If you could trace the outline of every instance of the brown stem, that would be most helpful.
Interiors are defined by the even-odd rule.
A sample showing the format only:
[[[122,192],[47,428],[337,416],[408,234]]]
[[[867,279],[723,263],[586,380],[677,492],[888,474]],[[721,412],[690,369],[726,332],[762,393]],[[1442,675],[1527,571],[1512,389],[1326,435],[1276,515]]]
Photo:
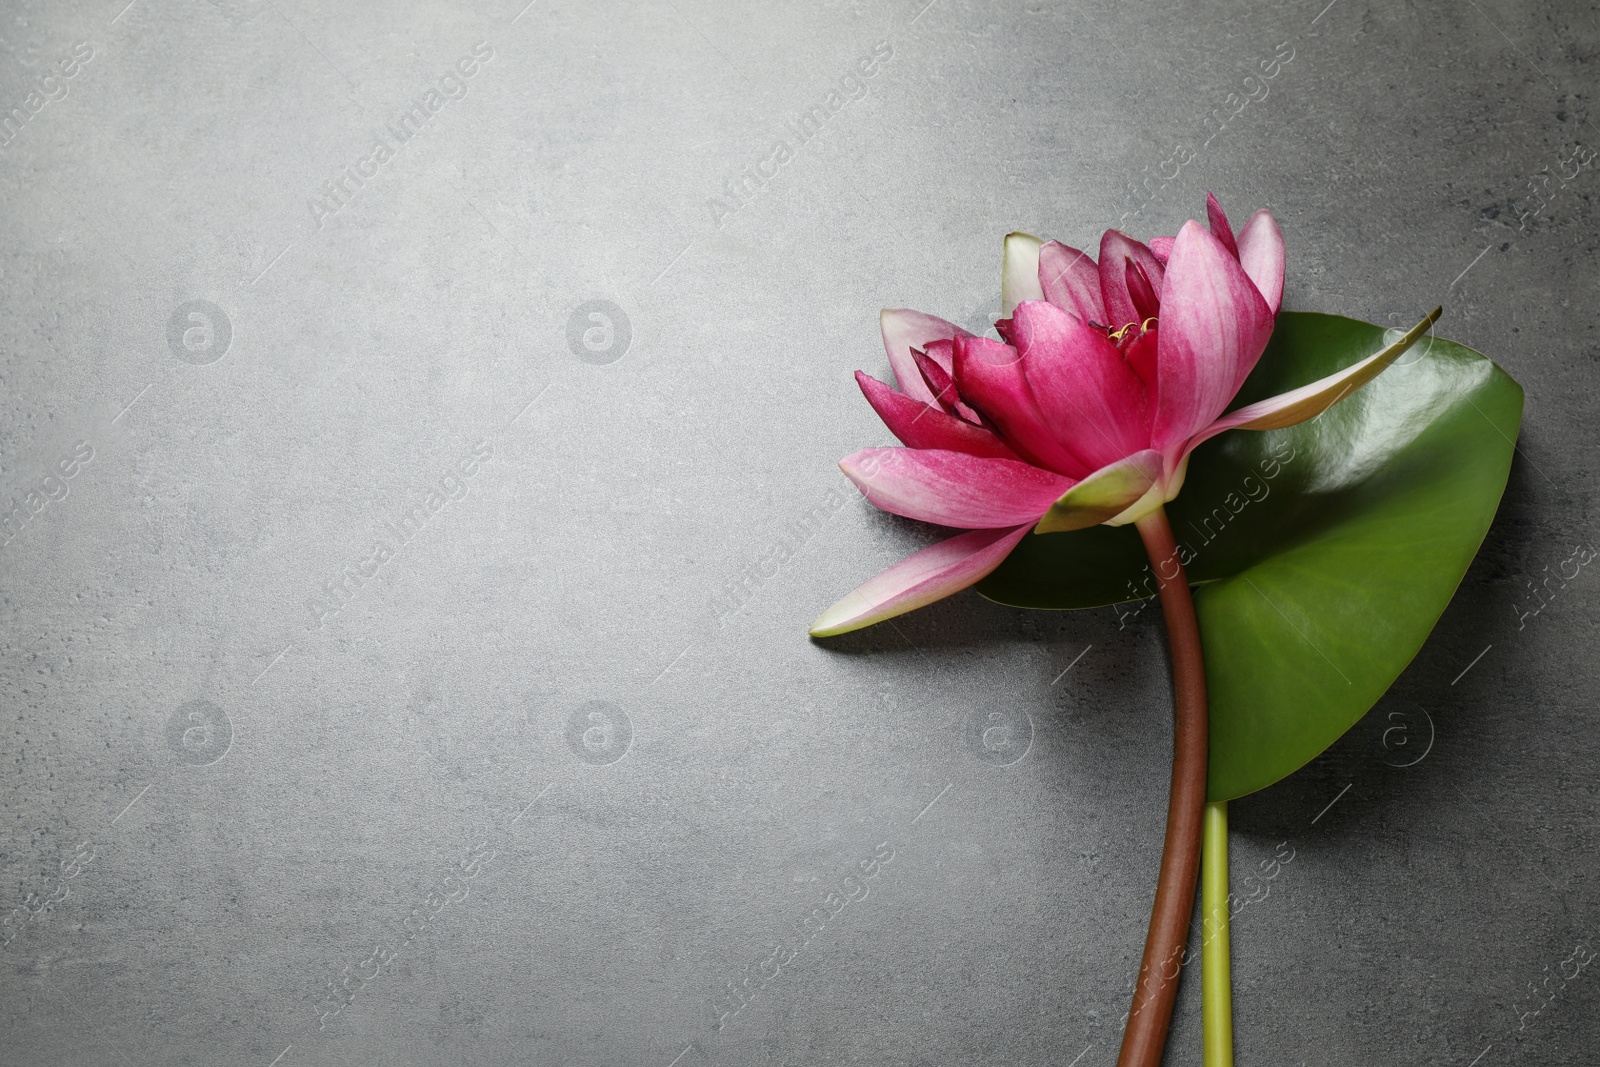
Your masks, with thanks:
[[[1165,510],[1159,509],[1136,522],[1160,585],[1160,597],[1167,626],[1174,691],[1174,752],[1167,825],[1160,871],[1140,972],[1117,1067],[1159,1067],[1168,1036],[1198,879],[1207,778],[1207,704],[1203,656],[1192,597]]]

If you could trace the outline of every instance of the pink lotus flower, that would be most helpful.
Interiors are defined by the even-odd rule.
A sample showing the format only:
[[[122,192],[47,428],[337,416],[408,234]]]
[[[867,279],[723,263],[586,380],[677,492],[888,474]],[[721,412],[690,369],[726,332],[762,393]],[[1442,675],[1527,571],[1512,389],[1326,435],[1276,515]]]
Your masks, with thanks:
[[[1285,266],[1284,241],[1272,215],[1261,209],[1236,236],[1215,198],[1207,195],[1209,230],[1190,220],[1177,235],[1141,243],[1114,229],[1104,232],[1097,261],[1079,250],[1016,232],[1005,240],[1000,331],[1005,343],[978,337],[940,318],[907,309],[881,312],[883,341],[900,391],[858,371],[857,381],[878,415],[906,448],[865,448],[840,462],[845,473],[875,505],[894,514],[971,531],[924,549],[858,587],[816,620],[810,633],[821,637],[864,627],[949,596],[988,575],[1030,529],[1040,533],[1135,522],[1174,498],[1182,487],[1189,455],[1198,444],[1228,429],[1277,429],[1310,419],[1383,370],[1432,319],[1405,340],[1318,382],[1224,415],[1271,337],[1282,294]]]

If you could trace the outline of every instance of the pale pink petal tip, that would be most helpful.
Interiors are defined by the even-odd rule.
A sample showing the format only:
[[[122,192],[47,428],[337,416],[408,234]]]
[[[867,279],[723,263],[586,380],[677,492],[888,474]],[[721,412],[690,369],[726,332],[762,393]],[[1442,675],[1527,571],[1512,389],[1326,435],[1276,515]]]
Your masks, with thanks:
[[[811,636],[826,637],[857,630],[940,600],[972,585],[991,573],[1029,530],[1031,524],[1008,529],[972,531],[921,550],[854,589],[815,620],[810,629]]]
[[[1233,229],[1214,194],[1207,192],[1207,210],[1209,226],[1212,233],[1234,257],[1238,259],[1239,251]]]
[[[1243,268],[1275,316],[1281,305],[1285,274],[1285,246],[1283,237],[1272,215],[1264,209],[1254,213],[1238,237],[1238,257]]]
[[[1194,437],[1183,449],[1185,455],[1206,440],[1230,429],[1268,430],[1286,428],[1309,420],[1322,413],[1377,376],[1413,345],[1441,315],[1442,309],[1436,308],[1408,332],[1380,351],[1342,370],[1306,385],[1239,409],[1217,420]]]
[[[885,351],[901,391],[914,399],[927,403],[935,403],[935,398],[918,370],[911,349],[925,349],[929,344],[967,334],[965,330],[939,317],[909,309],[883,309],[880,313],[880,324]]]

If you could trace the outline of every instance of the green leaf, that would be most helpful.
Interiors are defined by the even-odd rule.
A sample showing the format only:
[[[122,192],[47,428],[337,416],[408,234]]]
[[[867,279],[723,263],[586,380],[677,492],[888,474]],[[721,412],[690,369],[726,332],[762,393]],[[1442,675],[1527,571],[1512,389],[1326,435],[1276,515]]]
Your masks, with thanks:
[[[1454,342],[1427,337],[1385,372],[1310,422],[1278,431],[1230,431],[1196,449],[1182,493],[1166,507],[1196,594],[1210,697],[1210,800],[1225,800],[1263,788],[1308,763],[1365,714],[1421,648],[1480,546],[1505,488],[1524,398],[1520,386],[1486,357]],[[1022,607],[1068,609],[1128,603],[1153,595],[1156,582],[1134,528],[1098,526],[1086,530],[1028,536],[977,590],[990,599]],[[1282,313],[1267,351],[1235,401],[1242,406],[1317,380],[1380,350],[1395,334],[1377,326],[1328,314]],[[1116,609],[1125,618],[1155,602]]]

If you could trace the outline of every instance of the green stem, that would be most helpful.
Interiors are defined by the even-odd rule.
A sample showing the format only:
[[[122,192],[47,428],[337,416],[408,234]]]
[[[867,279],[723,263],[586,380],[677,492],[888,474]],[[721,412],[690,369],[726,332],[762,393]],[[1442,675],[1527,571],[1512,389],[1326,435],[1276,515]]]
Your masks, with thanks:
[[[1228,828],[1226,802],[1213,802],[1205,807],[1202,855],[1202,1004],[1204,1067],[1233,1067],[1229,910]]]

